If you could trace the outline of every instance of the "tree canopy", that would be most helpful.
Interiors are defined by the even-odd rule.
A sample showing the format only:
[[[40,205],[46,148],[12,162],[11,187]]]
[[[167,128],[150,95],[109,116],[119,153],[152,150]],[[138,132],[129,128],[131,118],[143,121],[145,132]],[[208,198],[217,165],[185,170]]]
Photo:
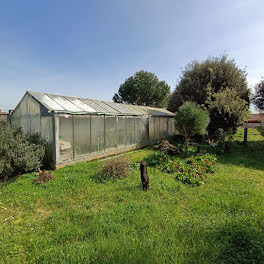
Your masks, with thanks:
[[[140,71],[135,73],[135,75],[130,77],[126,79],[124,83],[120,85],[119,91],[114,95],[113,100],[114,102],[123,103],[128,103],[136,105],[141,105],[157,107],[166,107],[168,102],[168,98],[170,93],[170,88],[168,84],[164,81],[159,81],[156,75],[152,73],[144,71]]]
[[[190,102],[186,102],[181,106],[180,107],[178,111],[175,115],[175,126],[177,131],[185,137],[185,156],[189,155],[188,154],[189,142],[190,137],[196,134],[200,134],[201,135],[206,133],[206,129],[208,125],[210,119],[208,113],[199,106],[195,104]]]
[[[263,111],[264,109],[264,77],[255,87],[255,93],[253,97],[253,103],[257,108],[258,110]]]
[[[229,109],[237,105],[238,101],[244,106],[249,104],[249,91],[246,79],[247,74],[245,70],[238,67],[233,59],[229,59],[226,54],[218,57],[210,57],[201,62],[195,61],[191,63],[183,70],[182,75],[175,89],[169,98],[168,111],[176,112],[183,103],[187,101],[195,102],[209,111],[211,119],[210,124],[208,128],[211,135],[219,128],[225,128],[230,125],[234,129],[239,122],[235,119],[239,117],[237,115],[233,121],[234,115],[227,114],[230,110],[225,109],[226,105],[220,106],[224,108],[217,112],[215,107],[209,107],[209,103],[215,100],[215,95],[219,93],[221,94],[216,97],[223,96],[222,92],[228,88],[232,90],[232,98],[236,100],[228,105]],[[226,113],[225,117],[222,116],[222,113]],[[240,111],[238,114],[243,112]]]
[[[216,132],[219,128],[223,128],[224,133],[235,133],[237,127],[243,124],[249,118],[248,104],[245,100],[240,98],[236,90],[234,89],[230,89],[228,86],[227,88],[211,95],[206,102],[208,106],[207,108],[210,114],[210,120],[217,120],[217,122],[210,122],[208,129],[210,131]]]

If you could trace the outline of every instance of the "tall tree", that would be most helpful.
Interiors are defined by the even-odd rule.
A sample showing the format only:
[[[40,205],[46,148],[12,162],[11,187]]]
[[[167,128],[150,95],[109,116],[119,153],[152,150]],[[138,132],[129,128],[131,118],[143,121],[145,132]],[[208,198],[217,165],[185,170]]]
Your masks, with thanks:
[[[243,100],[248,104],[249,102],[249,91],[246,79],[247,75],[245,70],[238,67],[233,59],[229,59],[226,54],[218,57],[210,57],[201,62],[195,61],[186,66],[178,83],[175,90],[174,90],[169,99],[168,109],[173,112],[176,112],[183,103],[187,101],[194,102],[202,106],[209,111],[210,115],[211,115],[208,102],[214,100],[214,95],[217,93],[229,88],[236,92],[236,96]],[[218,118],[222,119],[220,111],[219,114],[210,120],[209,131],[211,135],[215,132],[215,129],[221,128],[219,122]],[[232,117],[226,116],[226,124],[233,123],[228,119]]]
[[[255,87],[255,93],[253,97],[253,103],[256,107],[258,110],[263,111],[264,109],[264,77]]]
[[[124,83],[120,85],[119,91],[114,95],[113,100],[114,102],[123,103],[128,103],[136,105],[141,105],[157,107],[167,107],[168,98],[170,93],[170,88],[165,81],[159,81],[156,75],[152,73],[144,71],[140,71],[136,72],[134,76],[129,76]]]
[[[196,134],[201,134],[199,135],[205,134],[206,130],[207,127],[210,119],[208,113],[199,106],[195,104],[190,102],[186,102],[181,106],[180,107],[178,111],[175,115],[175,126],[177,131],[184,136],[185,140],[185,157],[189,156],[188,155],[189,143],[190,137]]]

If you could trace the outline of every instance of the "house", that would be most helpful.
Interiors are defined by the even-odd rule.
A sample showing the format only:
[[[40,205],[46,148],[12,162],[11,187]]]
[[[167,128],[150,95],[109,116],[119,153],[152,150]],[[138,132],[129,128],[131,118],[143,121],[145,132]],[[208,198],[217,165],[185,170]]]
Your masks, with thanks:
[[[242,126],[245,128],[256,128],[260,127],[264,125],[264,113],[259,113],[257,114],[251,114],[249,120]]]
[[[44,138],[49,141],[52,151],[53,167],[57,168],[69,164],[78,162],[84,160],[90,160],[120,153],[154,143],[160,139],[169,137],[175,135],[174,114],[164,109],[144,106],[139,106],[102,101],[58,95],[27,91],[17,106],[12,113],[10,118],[12,126],[21,126],[26,134],[31,134],[38,133]]]
[[[8,114],[9,113],[2,111],[0,108],[0,120],[3,120],[1,119],[6,120],[7,120]]]

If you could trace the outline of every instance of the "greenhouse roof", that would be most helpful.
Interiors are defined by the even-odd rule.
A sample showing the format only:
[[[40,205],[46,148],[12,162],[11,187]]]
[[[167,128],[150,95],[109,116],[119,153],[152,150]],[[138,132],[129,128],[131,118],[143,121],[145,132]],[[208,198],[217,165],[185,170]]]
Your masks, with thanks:
[[[28,91],[27,93],[29,94],[50,111],[57,113],[78,114],[96,114],[119,115],[136,115],[140,116],[144,115],[155,116],[173,116],[173,113],[165,109],[161,108],[157,108],[145,106],[141,106],[126,104],[116,103],[96,100],[81,98],[58,95],[49,94],[45,93]]]

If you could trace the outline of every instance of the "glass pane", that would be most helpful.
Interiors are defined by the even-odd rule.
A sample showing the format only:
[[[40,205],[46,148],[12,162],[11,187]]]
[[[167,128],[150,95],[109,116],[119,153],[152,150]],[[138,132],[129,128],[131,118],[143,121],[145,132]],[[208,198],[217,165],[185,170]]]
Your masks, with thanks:
[[[39,117],[40,113],[40,104],[34,99],[30,96],[28,96],[28,98],[29,112],[31,116],[34,115],[38,115]]]
[[[51,144],[53,141],[53,128],[52,117],[41,117],[41,132],[42,138],[43,138],[50,142]]]
[[[155,121],[154,117],[150,117],[149,120],[149,140],[151,141],[155,139]]]
[[[135,117],[135,140],[137,145],[140,145],[142,142],[143,137],[142,133],[143,129],[143,125],[142,121],[140,117]]]
[[[127,145],[131,145],[135,144],[135,120],[134,122],[135,118],[133,117],[127,117]]]
[[[28,95],[25,95],[21,102],[20,101],[21,116],[21,117],[23,116],[27,116],[27,118],[29,114],[28,107]]]
[[[116,148],[116,140],[117,132],[116,134],[117,124],[117,117],[113,116],[105,116],[105,145],[106,149]]]
[[[167,137],[168,135],[168,118],[164,118],[164,137]]]
[[[149,138],[148,134],[149,128],[149,122],[147,117],[143,117],[141,118],[142,128],[142,143],[145,144],[148,142]]]
[[[30,134],[30,121],[29,116],[21,116],[21,126],[24,132],[24,133],[29,134]]]
[[[92,115],[91,118],[91,150],[92,152],[96,152],[103,151],[104,149],[104,116],[96,116]]]
[[[73,159],[73,125],[72,116],[70,115],[62,115],[64,116],[59,116],[59,139],[60,157],[61,161],[64,161]]]
[[[118,116],[117,119],[117,143],[118,147],[120,147],[125,146],[127,141],[126,140],[126,117],[122,116]]]
[[[40,116],[31,116],[30,121],[30,133],[31,135],[37,133],[41,133],[40,124]]]
[[[168,118],[168,136],[171,136],[172,134],[172,124],[171,119],[173,118]]]
[[[72,118],[74,118],[74,149],[75,155],[76,157],[87,154],[90,154],[90,115],[76,115]]]
[[[160,129],[160,126],[159,117],[154,117],[155,123],[155,129],[154,133],[155,135],[155,139],[159,139],[160,137],[160,131],[159,133]]]

